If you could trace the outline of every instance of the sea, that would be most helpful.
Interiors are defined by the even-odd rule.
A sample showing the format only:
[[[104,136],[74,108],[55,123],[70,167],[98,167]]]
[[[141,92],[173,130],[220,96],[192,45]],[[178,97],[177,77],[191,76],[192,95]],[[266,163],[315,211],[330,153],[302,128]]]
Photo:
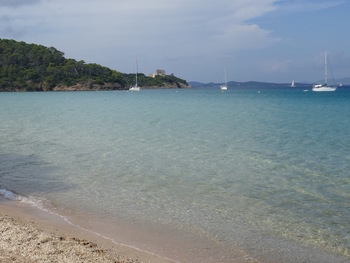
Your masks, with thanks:
[[[15,202],[26,202],[41,209],[62,217],[69,223],[119,244],[128,246],[179,262],[350,262],[350,88],[340,87],[334,92],[314,92],[298,88],[272,87],[232,88],[222,93],[219,88],[165,89],[151,89],[138,92],[122,91],[76,92],[26,92],[0,93],[0,195]]]

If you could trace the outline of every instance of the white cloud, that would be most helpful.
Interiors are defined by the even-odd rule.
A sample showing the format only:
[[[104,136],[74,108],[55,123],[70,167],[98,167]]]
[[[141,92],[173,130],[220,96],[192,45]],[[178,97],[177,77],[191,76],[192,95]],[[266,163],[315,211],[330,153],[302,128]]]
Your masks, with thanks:
[[[17,18],[18,26],[28,26],[28,35],[33,34],[37,36],[39,32],[32,32],[36,30],[43,30],[43,36],[49,31],[71,33],[76,34],[81,37],[92,37],[97,36],[112,39],[119,34],[125,42],[131,41],[145,42],[149,41],[156,45],[157,39],[163,40],[172,40],[182,38],[192,41],[198,39],[209,40],[213,37],[227,37],[229,33],[237,38],[240,33],[256,35],[252,28],[265,33],[264,37],[269,38],[269,32],[260,29],[258,25],[251,25],[246,21],[274,10],[274,0],[252,0],[230,1],[223,1],[219,4],[212,1],[190,1],[186,0],[170,1],[164,1],[152,0],[148,1],[138,0],[119,1],[103,0],[99,1],[85,0],[62,0],[60,1],[43,1],[41,5],[33,7],[26,6],[11,12],[9,15]],[[27,1],[6,1],[2,0],[2,4],[23,5]],[[38,3],[40,0],[31,0],[30,3]],[[38,28],[30,27],[39,24],[43,24]],[[261,42],[262,34],[258,34]],[[238,38],[236,42],[243,41]],[[140,40],[139,36],[145,38]],[[152,37],[156,39],[148,40]]]
[[[226,29],[225,34],[221,37],[223,41],[229,42],[229,46],[233,49],[260,49],[275,43],[281,41],[281,39],[276,37],[271,37],[270,32],[259,27],[258,25],[254,24],[247,25],[247,24],[241,24],[233,25],[229,28]]]
[[[67,56],[78,60],[83,59],[88,62],[94,62],[126,71],[120,61],[130,60],[133,68],[134,58],[139,57],[141,66],[143,58],[152,67],[157,64],[175,65],[177,60],[188,61],[193,60],[193,66],[197,62],[221,60],[237,52],[248,49],[259,49],[276,44],[281,40],[269,31],[250,21],[275,10],[277,0],[223,0],[219,2],[210,0],[148,0],[116,0],[62,0],[58,1],[46,0],[31,0],[32,5],[23,5],[26,1],[16,1],[17,8],[0,7],[0,17],[6,14],[9,21],[0,27],[2,37],[17,37],[21,40],[55,47],[64,52]]]
[[[232,1],[232,10],[234,11],[233,16],[233,17],[239,21],[245,21],[258,17],[275,10],[276,8],[275,4],[276,0],[265,0],[261,1],[255,0],[248,0],[244,1]]]

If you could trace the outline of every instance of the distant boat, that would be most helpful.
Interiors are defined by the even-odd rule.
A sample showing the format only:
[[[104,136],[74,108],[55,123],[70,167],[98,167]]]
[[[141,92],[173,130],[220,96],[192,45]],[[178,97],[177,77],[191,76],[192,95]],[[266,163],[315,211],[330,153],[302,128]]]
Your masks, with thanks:
[[[136,80],[135,85],[129,88],[129,91],[140,91],[140,87],[138,85],[138,77],[137,79],[138,73],[138,65],[136,60]]]
[[[227,79],[226,72],[226,68],[225,70],[225,84],[223,85],[221,85],[221,89],[222,91],[226,91],[228,89],[227,84]]]
[[[316,92],[326,92],[335,91],[336,89],[336,87],[332,86],[328,86],[327,81],[327,53],[325,53],[325,84],[317,84],[313,85],[312,90]]]
[[[295,87],[295,84],[294,79],[291,84],[291,87]]]
[[[226,91],[228,89],[226,84],[225,84],[221,86],[221,90],[224,91]]]

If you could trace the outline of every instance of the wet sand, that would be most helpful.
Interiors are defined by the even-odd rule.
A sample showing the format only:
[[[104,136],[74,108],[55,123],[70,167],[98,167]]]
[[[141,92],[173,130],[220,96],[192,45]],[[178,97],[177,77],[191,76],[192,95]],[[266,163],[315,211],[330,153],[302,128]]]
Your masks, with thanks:
[[[331,262],[344,263],[350,262],[348,258],[340,257],[321,251],[282,240],[278,243],[273,239],[265,237],[261,240],[255,235],[254,242],[250,241],[251,246],[245,247],[250,253],[235,249],[229,258],[224,258],[216,246],[203,248],[199,242],[192,243],[190,250],[187,242],[180,250],[178,244],[171,242],[170,246],[171,254],[168,250],[166,255],[173,255],[174,260],[128,246],[116,243],[109,239],[68,223],[64,218],[42,210],[34,206],[18,201],[11,201],[0,197],[0,263],[5,262],[124,262],[132,263],[137,262],[167,263],[174,262],[202,262],[269,263],[292,263],[296,262],[325,263]],[[213,249],[219,253],[214,257],[207,251]],[[247,238],[242,235],[239,239]],[[171,239],[177,239],[173,235]],[[194,251],[195,246],[198,251]]]
[[[135,262],[143,262],[164,263],[175,262],[170,260],[125,246],[115,244],[107,240],[67,224],[64,219],[17,201],[9,201],[0,198],[0,262],[126,262],[130,263]]]

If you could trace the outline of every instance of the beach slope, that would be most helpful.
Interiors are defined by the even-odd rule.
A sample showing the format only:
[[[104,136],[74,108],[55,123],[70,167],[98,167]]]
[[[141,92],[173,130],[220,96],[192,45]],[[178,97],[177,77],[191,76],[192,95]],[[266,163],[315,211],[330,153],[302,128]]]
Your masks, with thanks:
[[[116,262],[126,262],[130,263],[137,262],[146,262],[163,263],[172,261],[144,252],[125,246],[116,244],[80,230],[64,222],[59,222],[62,218],[53,218],[56,216],[46,213],[36,214],[30,206],[24,208],[22,204],[0,200],[0,262]]]

